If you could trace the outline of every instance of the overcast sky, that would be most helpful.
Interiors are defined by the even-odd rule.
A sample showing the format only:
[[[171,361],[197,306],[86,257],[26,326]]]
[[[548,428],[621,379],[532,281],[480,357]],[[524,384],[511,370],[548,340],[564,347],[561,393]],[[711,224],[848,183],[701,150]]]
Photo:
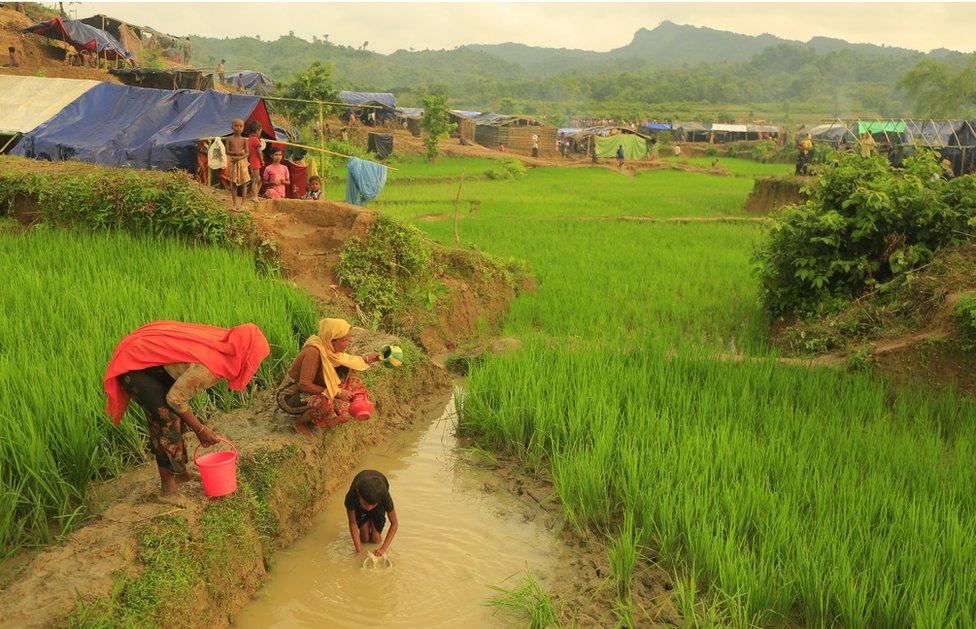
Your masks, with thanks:
[[[328,34],[332,42],[358,46],[368,40],[370,50],[388,53],[400,48],[452,48],[460,44],[516,42],[530,45],[577,48],[604,51],[628,44],[638,27],[652,28],[664,20],[755,35],[767,32],[784,38],[804,40],[820,35],[860,42],[901,46],[925,51],[941,47],[970,52],[976,49],[972,26],[976,23],[976,4],[730,4],[511,4],[489,3],[446,4],[290,3],[272,4],[164,3],[69,3],[65,8],[81,17],[101,12],[138,25],[146,25],[174,35],[190,34],[219,37],[256,36],[271,40],[290,31],[303,38]]]

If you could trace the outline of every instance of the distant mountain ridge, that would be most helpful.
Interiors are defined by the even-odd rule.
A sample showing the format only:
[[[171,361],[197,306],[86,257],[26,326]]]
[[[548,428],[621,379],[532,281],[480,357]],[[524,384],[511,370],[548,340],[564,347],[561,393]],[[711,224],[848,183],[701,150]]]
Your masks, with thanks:
[[[819,53],[851,51],[900,57],[922,57],[925,53],[916,50],[865,43],[853,43],[837,38],[815,36],[806,42],[781,38],[767,33],[756,36],[663,21],[655,29],[639,28],[627,45],[604,52],[559,48],[538,47],[514,43],[492,44],[476,44],[460,47],[497,56],[509,62],[521,65],[529,74],[539,76],[563,72],[592,69],[613,60],[632,59],[672,67],[690,63],[713,62],[738,62],[747,61],[771,47],[786,45],[812,49]],[[941,57],[965,56],[965,53],[939,48],[930,54]]]

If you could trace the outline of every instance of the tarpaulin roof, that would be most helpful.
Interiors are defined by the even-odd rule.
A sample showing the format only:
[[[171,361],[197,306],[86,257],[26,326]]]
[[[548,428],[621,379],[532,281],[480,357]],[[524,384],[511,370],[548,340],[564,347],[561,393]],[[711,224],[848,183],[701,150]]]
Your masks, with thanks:
[[[490,113],[483,113],[473,119],[478,126],[484,126],[501,127],[521,123],[526,123],[519,126],[543,126],[539,121],[523,116],[519,116]]]
[[[89,90],[100,84],[99,81],[23,76],[0,75],[0,134],[24,133],[32,130],[55,115],[71,102]]]
[[[103,54],[109,59],[123,58],[131,61],[132,55],[120,42],[107,32],[84,23],[78,20],[63,20],[59,17],[27,27],[23,31],[71,43],[75,48],[88,50]]]
[[[140,27],[129,24],[121,20],[103,14],[99,14],[78,20],[81,22],[98,29],[104,30],[120,41],[122,36],[122,26],[126,26],[137,37],[142,38],[142,33]]]
[[[622,147],[625,159],[632,160],[640,160],[645,159],[648,155],[648,150],[647,143],[643,137],[637,134],[631,133],[605,137],[601,136],[596,136],[595,141],[595,148],[596,156],[605,158],[610,157],[616,157],[618,149]]]
[[[461,117],[468,118],[476,118],[482,114],[482,112],[469,111],[465,110],[450,110],[450,113],[454,114]]]
[[[582,130],[580,129],[582,128],[572,127],[570,128],[559,128],[557,131],[559,136],[566,135],[570,135]]]
[[[780,128],[776,126],[772,125],[766,125],[750,124],[746,125],[748,132],[753,133],[773,133],[777,134],[780,133]]]
[[[229,135],[231,121],[235,118],[260,121],[270,138],[275,139],[273,128],[264,102],[259,97],[225,94],[210,90],[202,92],[191,90],[170,91],[120,85],[111,83],[101,83],[83,94],[48,121],[24,136],[11,153],[27,157],[60,161],[72,159],[108,165],[167,170],[178,169],[194,170],[197,159],[196,141],[202,138]]]
[[[878,121],[868,122],[858,121],[857,126],[857,133],[862,134],[867,132],[873,134],[877,133],[892,132],[900,133],[906,131],[906,124],[902,121]]]
[[[421,119],[424,115],[424,109],[422,108],[399,107],[397,110],[397,114],[403,118],[414,119]]]
[[[651,123],[645,123],[641,125],[642,128],[655,131],[668,130],[672,130],[672,125],[669,123],[662,123],[655,122]]]
[[[711,125],[711,131],[741,133],[747,133],[748,131],[747,125],[739,124],[733,124],[715,123]]]
[[[365,92],[341,91],[339,94],[340,100],[348,105],[356,105],[377,104],[382,105],[391,109],[396,109],[396,99],[392,93],[379,93]]]
[[[931,147],[966,147],[973,146],[975,136],[974,123],[964,120],[927,120],[923,121],[907,120],[906,125],[906,140],[910,143],[915,143]]]
[[[272,79],[263,73],[255,71],[240,71],[225,74],[225,80],[239,86],[248,91],[261,96],[269,96],[274,92],[276,85]]]
[[[799,134],[809,134],[812,139],[831,142],[840,142],[846,140],[851,141],[856,140],[856,137],[845,124],[837,122],[826,124],[816,125],[812,127],[801,129]]]
[[[711,127],[699,122],[680,122],[676,121],[671,124],[674,129],[682,129],[688,132],[707,131]]]
[[[576,139],[583,139],[596,136],[599,137],[608,137],[620,135],[636,135],[642,138],[650,139],[636,131],[625,127],[605,126],[598,126],[581,129],[569,135]]]

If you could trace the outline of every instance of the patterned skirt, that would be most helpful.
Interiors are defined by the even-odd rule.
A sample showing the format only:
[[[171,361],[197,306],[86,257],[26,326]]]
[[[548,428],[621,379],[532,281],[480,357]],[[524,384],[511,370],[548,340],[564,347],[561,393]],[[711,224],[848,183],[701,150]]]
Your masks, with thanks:
[[[287,375],[276,391],[276,398],[279,408],[286,413],[297,416],[300,421],[311,422],[318,426],[329,427],[348,421],[352,418],[348,411],[350,403],[342,400],[329,398],[327,394],[313,394],[301,391],[297,381]],[[356,393],[367,390],[362,382],[351,374],[341,383],[340,387]]]

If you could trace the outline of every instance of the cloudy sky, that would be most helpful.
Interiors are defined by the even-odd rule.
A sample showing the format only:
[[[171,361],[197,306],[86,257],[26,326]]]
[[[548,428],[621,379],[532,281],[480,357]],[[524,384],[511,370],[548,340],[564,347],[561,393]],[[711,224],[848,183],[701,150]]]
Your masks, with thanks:
[[[332,42],[358,46],[368,40],[370,50],[388,53],[400,48],[452,48],[460,44],[516,42],[531,45],[576,48],[603,51],[628,44],[638,27],[652,28],[664,20],[755,35],[767,32],[784,38],[803,40],[819,35],[841,38],[850,41],[901,46],[925,51],[941,47],[970,52],[976,48],[971,26],[976,23],[976,4],[807,4],[767,3],[759,4],[665,3],[602,4],[472,3],[459,4],[301,3],[233,3],[118,3],[70,2],[65,9],[82,17],[99,12],[169,33],[225,37],[261,35],[263,39],[274,39],[291,31],[303,39],[328,34]]]

